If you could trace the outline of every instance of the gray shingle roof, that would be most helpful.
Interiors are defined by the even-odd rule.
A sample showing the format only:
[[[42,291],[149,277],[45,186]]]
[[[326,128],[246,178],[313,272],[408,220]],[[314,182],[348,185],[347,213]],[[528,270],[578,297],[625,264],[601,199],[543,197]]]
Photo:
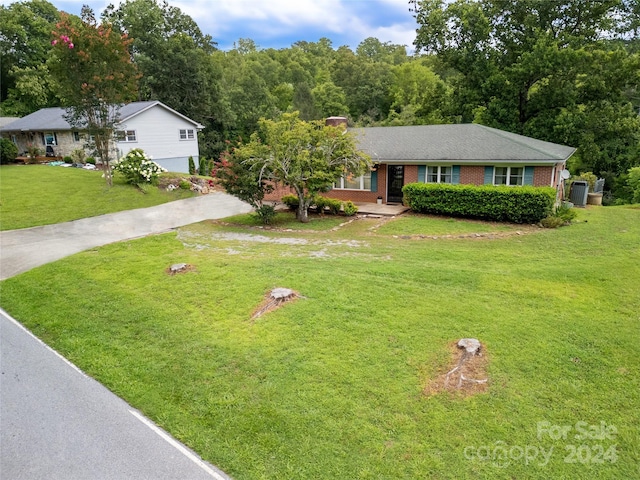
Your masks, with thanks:
[[[55,108],[44,108],[11,123],[4,127],[0,128],[0,131],[6,132],[19,131],[62,131],[71,130],[70,124],[64,119],[65,111],[63,108],[53,107]],[[158,101],[144,101],[140,102],[134,102],[124,105],[120,109],[120,121],[122,122],[156,105],[159,105],[168,110],[201,128],[201,125]]]
[[[575,152],[575,148],[539,140],[476,124],[455,124],[453,125],[435,125],[356,128],[349,130],[355,134],[360,148],[372,157],[373,162],[386,163],[413,163],[435,161],[468,163],[505,162],[521,163],[529,162],[554,164],[566,160]]]
[[[0,117],[0,128],[4,127],[20,119],[20,117]]]

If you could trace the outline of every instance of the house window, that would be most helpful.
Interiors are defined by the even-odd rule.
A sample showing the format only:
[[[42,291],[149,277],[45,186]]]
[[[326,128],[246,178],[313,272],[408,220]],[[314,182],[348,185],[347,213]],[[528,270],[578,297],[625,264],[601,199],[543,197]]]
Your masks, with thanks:
[[[43,143],[47,146],[53,146],[57,145],[57,141],[55,133],[51,132],[47,132],[43,134]]]
[[[342,177],[334,184],[334,189],[364,190],[371,191],[371,172],[367,172],[367,173],[361,176],[357,177],[350,176]]]
[[[195,139],[195,131],[192,129],[181,129],[179,130],[180,136],[180,140],[191,140]]]
[[[11,140],[15,145],[19,144],[17,142],[17,138],[16,135],[11,135]]]
[[[428,166],[426,173],[426,183],[452,183],[452,175],[453,167],[449,166]]]
[[[122,130],[116,132],[116,137],[118,142],[136,142],[137,140],[136,135],[136,131],[134,130]]]
[[[520,186],[523,185],[524,173],[524,168],[520,167],[494,167],[494,185]]]
[[[79,142],[80,140],[80,136],[79,132],[75,131],[73,133],[73,138],[74,142]]]

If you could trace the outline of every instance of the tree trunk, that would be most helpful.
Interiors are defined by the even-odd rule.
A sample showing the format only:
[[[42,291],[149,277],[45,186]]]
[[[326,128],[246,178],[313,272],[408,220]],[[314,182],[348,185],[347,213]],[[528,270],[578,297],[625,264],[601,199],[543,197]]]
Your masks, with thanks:
[[[103,162],[103,174],[107,185],[110,187],[112,186],[112,173],[110,164],[107,160],[107,162]]]
[[[95,145],[98,155],[102,161],[105,180],[107,185],[110,187],[112,186],[112,173],[110,163],[109,152],[110,144],[110,140],[113,136],[113,132],[111,130],[105,134],[104,132],[96,133],[95,138]]]
[[[310,201],[305,199],[304,191],[297,188],[295,188],[298,198],[299,202],[297,211],[296,216],[297,220],[303,223],[308,223],[309,219],[308,218],[308,210]]]
[[[308,215],[308,206],[304,200],[300,199],[297,212],[296,214],[297,220],[298,220],[303,223],[307,223],[309,222]]]

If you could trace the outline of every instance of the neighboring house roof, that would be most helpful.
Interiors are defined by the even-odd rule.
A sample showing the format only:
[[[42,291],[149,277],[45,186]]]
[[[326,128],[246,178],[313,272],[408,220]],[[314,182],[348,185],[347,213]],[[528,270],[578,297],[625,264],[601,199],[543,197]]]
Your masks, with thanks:
[[[120,122],[125,122],[135,116],[157,105],[165,109],[182,118],[186,121],[192,123],[197,129],[203,129],[204,126],[158,101],[145,101],[141,102],[135,102],[122,106],[120,110]]]
[[[72,129],[71,125],[65,120],[64,116],[66,112],[63,108],[55,107],[53,108],[44,108],[15,121],[4,127],[0,128],[0,131],[6,132],[17,131],[66,131]],[[124,122],[133,117],[156,106],[163,108],[191,123],[198,129],[204,128],[201,124],[183,115],[158,101],[145,101],[143,102],[134,102],[124,105],[120,109],[120,122]]]
[[[436,161],[485,164],[490,163],[542,163],[553,164],[565,161],[575,152],[575,148],[539,140],[476,124],[453,124],[451,125],[432,125],[385,127],[371,127],[350,129],[356,136],[360,148],[372,157],[372,161],[380,163],[416,163]]]
[[[0,128],[4,127],[14,122],[15,121],[20,119],[20,117],[0,117]]]

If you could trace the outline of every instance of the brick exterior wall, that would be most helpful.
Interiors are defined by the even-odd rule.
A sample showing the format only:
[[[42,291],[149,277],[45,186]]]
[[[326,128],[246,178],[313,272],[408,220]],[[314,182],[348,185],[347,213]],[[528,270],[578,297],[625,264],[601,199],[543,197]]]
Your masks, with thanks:
[[[484,166],[461,166],[460,171],[460,184],[483,185],[484,183]]]
[[[335,189],[323,194],[325,197],[338,199],[343,201],[350,200],[354,202],[371,203],[376,203],[378,195],[383,197],[383,203],[386,203],[386,165],[380,165],[377,171],[377,191],[353,190],[347,190]],[[273,192],[265,196],[265,200],[270,201],[279,201],[284,195],[295,194],[290,188],[282,186],[277,186]],[[416,168],[416,180],[417,178],[417,166]]]
[[[324,196],[345,201],[350,200],[355,202],[372,203],[376,202],[378,196],[381,196],[383,203],[387,203],[387,164],[380,164],[377,170],[377,192],[354,190],[332,190],[324,194]],[[484,172],[485,166],[468,166],[462,165],[460,169],[460,184],[484,185]],[[551,186],[551,181],[552,173],[555,167],[551,166],[534,166],[534,178],[533,182],[534,186]],[[404,184],[413,183],[418,182],[418,165],[405,165],[404,172]],[[280,187],[266,198],[271,201],[279,201],[282,196],[293,193],[287,188]],[[562,168],[561,164],[557,169],[556,178],[558,178],[559,172]]]
[[[324,196],[337,199],[344,201],[350,200],[357,203],[376,203],[377,199],[378,193],[369,191],[353,190],[332,190],[322,195]]]
[[[535,166],[534,169],[534,176],[533,185],[537,187],[548,186],[556,186],[551,184],[554,167],[550,166]]]
[[[404,168],[404,184],[413,183],[419,182],[418,181],[418,166],[416,165],[406,165]]]

